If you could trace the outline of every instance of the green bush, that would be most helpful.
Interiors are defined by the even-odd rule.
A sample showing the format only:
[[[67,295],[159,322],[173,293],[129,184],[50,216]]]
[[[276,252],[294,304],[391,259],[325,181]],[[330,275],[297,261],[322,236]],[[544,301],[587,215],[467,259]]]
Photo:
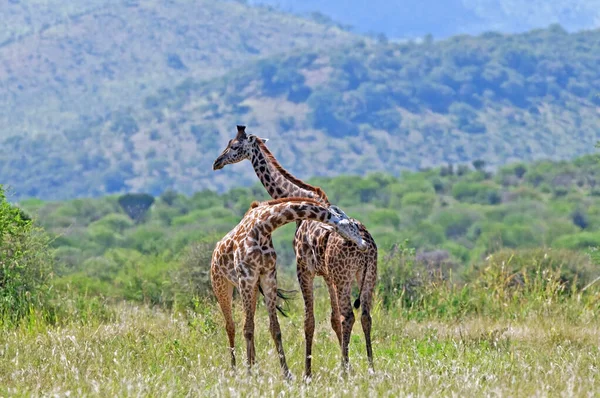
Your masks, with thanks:
[[[188,306],[192,305],[194,301],[200,298],[214,298],[211,286],[210,275],[211,261],[214,245],[213,241],[196,242],[189,246],[184,252],[179,259],[179,266],[174,275],[174,282],[176,294],[176,299],[179,305]]]
[[[555,240],[552,247],[560,248],[573,249],[573,250],[580,249],[588,249],[592,247],[600,247],[600,232],[581,232],[581,233],[566,235],[560,237]]]
[[[389,209],[377,209],[369,212],[368,217],[369,221],[372,225],[376,225],[389,226],[395,228],[399,226],[400,222],[400,218],[395,210]]]
[[[439,225],[444,229],[446,237],[450,239],[454,239],[465,235],[472,224],[482,218],[481,216],[477,211],[466,208],[456,208],[452,210],[442,210],[436,213],[432,217],[434,222]]]
[[[25,216],[22,210],[9,204],[6,199],[2,186],[0,186],[0,323],[12,323],[17,322],[32,311],[47,308],[50,289],[49,281],[52,275],[53,259],[48,246],[48,238],[42,230],[34,225],[32,221]]]
[[[475,268],[473,277],[477,279],[488,288],[517,290],[522,294],[529,294],[542,297],[547,293],[546,288],[557,289],[556,293],[566,293],[572,289],[581,289],[596,277],[596,268],[589,255],[581,252],[563,249],[551,249],[535,248],[518,250],[504,249],[490,255],[486,261]]]
[[[480,183],[462,182],[463,181],[455,183],[452,189],[452,194],[454,198],[460,201],[468,203],[477,203],[494,205],[500,203],[500,191],[497,187],[487,184]]]

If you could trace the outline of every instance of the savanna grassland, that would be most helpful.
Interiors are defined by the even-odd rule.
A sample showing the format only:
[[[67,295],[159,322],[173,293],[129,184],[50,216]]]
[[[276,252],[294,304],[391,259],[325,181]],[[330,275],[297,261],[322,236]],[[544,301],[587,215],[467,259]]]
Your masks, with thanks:
[[[237,330],[238,369],[232,373],[222,317],[212,295],[208,273],[213,244],[239,221],[252,199],[267,199],[261,187],[233,189],[222,194],[205,190],[190,197],[169,191],[156,198],[144,193],[57,202],[26,200],[14,205],[2,198],[0,209],[0,258],[3,286],[0,304],[0,394],[7,396],[248,396],[353,396],[369,394],[379,396],[595,396],[600,387],[599,375],[600,343],[599,223],[596,198],[597,158],[591,155],[568,162],[543,162],[509,165],[492,174],[483,162],[403,174],[400,178],[378,174],[361,178],[353,176],[314,179],[351,215],[363,220],[380,246],[379,275],[373,314],[374,375],[369,375],[360,323],[356,322],[350,347],[351,375],[341,378],[338,342],[330,326],[327,290],[319,279],[316,284],[316,325],[312,381],[303,383],[303,305],[299,295],[287,303],[288,318],[280,317],[287,359],[296,380],[283,382],[262,301],[257,312],[257,366],[250,377],[245,373],[241,304],[236,297],[234,314]],[[279,260],[279,285],[285,289],[297,289],[291,245],[292,227],[279,230],[274,237]]]
[[[356,396],[368,394],[376,396],[595,396],[600,386],[598,367],[600,358],[598,321],[591,311],[575,319],[562,315],[535,314],[522,319],[510,319],[512,315],[508,310],[503,319],[492,319],[475,316],[462,319],[409,320],[396,312],[387,312],[377,305],[373,315],[375,374],[368,374],[362,336],[356,329],[351,343],[350,358],[355,370],[345,381],[339,374],[339,348],[327,318],[326,289],[319,289],[312,381],[306,385],[301,378],[303,363],[302,306],[294,306],[291,317],[281,321],[287,358],[296,379],[289,383],[283,381],[268,328],[264,308],[259,308],[257,322],[257,347],[258,365],[250,378],[241,365],[234,373],[229,368],[229,356],[220,314],[214,305],[209,305],[199,313],[185,315],[129,305],[112,306],[110,319],[71,322],[58,326],[34,323],[1,332],[0,392],[5,396],[19,395],[160,396]],[[237,354],[243,358],[243,338],[237,337]],[[242,318],[238,305],[235,315],[238,326]]]

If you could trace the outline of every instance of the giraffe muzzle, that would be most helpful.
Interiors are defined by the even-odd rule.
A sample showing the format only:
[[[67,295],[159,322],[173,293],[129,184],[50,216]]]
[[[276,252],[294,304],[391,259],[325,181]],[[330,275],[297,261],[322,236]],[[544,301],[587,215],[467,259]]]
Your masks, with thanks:
[[[219,170],[223,168],[225,166],[221,163],[223,162],[219,159],[216,159],[214,163],[213,164],[213,170]]]

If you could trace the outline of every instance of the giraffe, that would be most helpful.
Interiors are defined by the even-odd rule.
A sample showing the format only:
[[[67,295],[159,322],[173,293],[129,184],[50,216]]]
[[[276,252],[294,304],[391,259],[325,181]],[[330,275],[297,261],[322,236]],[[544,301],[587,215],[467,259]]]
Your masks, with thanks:
[[[331,303],[331,324],[341,347],[343,370],[349,369],[348,350],[349,340],[355,319],[352,307],[351,294],[352,283],[355,278],[360,288],[359,298],[354,302],[355,309],[362,306],[361,321],[364,334],[370,373],[374,371],[371,337],[372,322],[370,313],[377,275],[377,247],[374,240],[365,227],[355,219],[369,248],[365,251],[358,250],[357,246],[343,239],[328,226],[310,221],[298,221],[294,241],[294,247],[297,264],[297,275],[305,305],[305,378],[311,378],[312,346],[315,324],[313,302],[313,286],[315,276],[322,276],[328,289]],[[272,198],[297,197],[311,198],[325,204],[330,204],[327,196],[321,188],[310,185],[295,177],[282,167],[265,145],[266,140],[246,133],[245,126],[237,126],[237,134],[214,162],[213,169],[218,170],[229,164],[237,163],[246,159],[250,160],[257,176]]]
[[[246,341],[247,355],[246,359],[249,370],[255,361],[254,332],[254,315],[256,307],[257,293],[260,287],[264,295],[270,323],[270,332],[275,343],[284,377],[292,378],[286,363],[276,308],[277,293],[276,276],[276,253],[273,247],[271,234],[276,229],[292,221],[311,220],[327,225],[361,249],[367,249],[367,243],[363,240],[357,225],[349,219],[345,213],[335,206],[328,205],[306,198],[284,198],[261,203],[254,201],[238,225],[216,244],[211,261],[211,280],[213,289],[224,316],[231,354],[231,366],[235,367],[235,354],[234,350],[235,330],[232,314],[232,298],[234,285],[241,294],[245,316],[244,327],[244,336]]]

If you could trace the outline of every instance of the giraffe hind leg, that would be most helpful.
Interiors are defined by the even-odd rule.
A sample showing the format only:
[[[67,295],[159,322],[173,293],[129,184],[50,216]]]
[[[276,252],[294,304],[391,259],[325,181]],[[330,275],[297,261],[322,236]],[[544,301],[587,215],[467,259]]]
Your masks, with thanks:
[[[246,361],[249,373],[252,366],[255,362],[254,325],[254,320],[256,308],[256,303],[258,288],[258,277],[254,276],[251,276],[247,278],[239,278],[239,288],[242,299],[244,310],[245,319],[244,320],[244,335],[246,342]]]
[[[377,264],[376,262],[371,262],[366,265],[365,280],[358,283],[362,286],[362,291],[360,292],[361,316],[361,323],[364,335],[369,366],[369,372],[374,373],[374,368],[371,335],[372,319],[371,314],[373,294],[376,282]]]
[[[221,276],[217,276],[213,275],[212,282],[213,290],[218,302],[224,317],[227,335],[228,336],[231,359],[231,367],[235,368],[236,364],[235,349],[235,325],[233,319],[232,310],[233,286],[227,279]]]
[[[287,365],[282,340],[282,336],[280,327],[277,316],[277,304],[276,269],[274,268],[267,274],[261,276],[260,281],[264,292],[265,304],[268,310],[270,325],[270,331],[276,347],[280,362],[280,366],[284,376],[287,379],[291,379],[292,376]]]
[[[315,321],[314,317],[313,284],[314,278],[304,265],[298,262],[297,275],[304,301],[305,307],[304,323],[305,341],[305,379],[310,378],[312,373],[312,348],[314,336]]]

